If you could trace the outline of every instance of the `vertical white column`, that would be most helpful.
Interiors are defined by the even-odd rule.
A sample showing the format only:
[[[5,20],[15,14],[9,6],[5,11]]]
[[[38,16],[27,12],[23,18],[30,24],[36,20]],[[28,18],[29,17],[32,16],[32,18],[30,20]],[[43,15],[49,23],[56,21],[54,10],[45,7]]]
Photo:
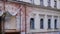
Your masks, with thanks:
[[[36,14],[35,19],[35,28],[36,30],[39,29],[39,21],[38,14]]]
[[[16,23],[17,29],[19,32],[21,25],[20,27],[20,22],[21,16],[20,18],[19,12],[16,17]]]
[[[52,15],[51,24],[51,28],[54,28],[54,17]]]
[[[40,15],[38,13],[37,20],[38,18],[37,22],[39,22],[37,24],[38,28],[36,29],[40,30]]]
[[[60,15],[59,17],[59,25],[58,25],[60,29]]]
[[[34,4],[36,5],[40,5],[40,0],[34,0]],[[38,3],[37,4],[37,2],[38,2]]]
[[[45,14],[44,25],[44,29],[47,29],[48,28],[47,21],[47,15]]]
[[[60,19],[58,15],[57,24],[57,28],[59,28],[60,26]]]
[[[48,0],[43,0],[44,4],[44,6],[48,6]]]
[[[54,8],[54,0],[51,0],[51,7]]]
[[[60,6],[59,8],[60,4],[60,0],[57,0],[57,8],[60,9]]]

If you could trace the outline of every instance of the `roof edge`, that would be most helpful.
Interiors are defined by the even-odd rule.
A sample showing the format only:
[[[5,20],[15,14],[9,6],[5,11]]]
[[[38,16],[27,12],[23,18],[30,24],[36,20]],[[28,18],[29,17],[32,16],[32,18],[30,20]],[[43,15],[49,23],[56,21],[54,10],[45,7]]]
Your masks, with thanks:
[[[44,6],[42,6],[29,3],[21,1],[6,1],[9,2],[13,2],[17,3],[28,6],[29,7],[39,8],[51,10],[58,11],[60,11],[60,9],[50,7],[46,6],[48,7]]]

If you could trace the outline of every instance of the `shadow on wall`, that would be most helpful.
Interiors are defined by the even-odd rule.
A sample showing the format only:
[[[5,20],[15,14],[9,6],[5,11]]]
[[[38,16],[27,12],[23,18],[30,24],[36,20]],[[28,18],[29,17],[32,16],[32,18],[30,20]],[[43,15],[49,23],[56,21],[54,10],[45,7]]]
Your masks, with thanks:
[[[11,32],[9,33],[4,33],[7,34],[21,34],[18,32]]]
[[[34,32],[28,34],[60,34],[59,30],[58,32]]]

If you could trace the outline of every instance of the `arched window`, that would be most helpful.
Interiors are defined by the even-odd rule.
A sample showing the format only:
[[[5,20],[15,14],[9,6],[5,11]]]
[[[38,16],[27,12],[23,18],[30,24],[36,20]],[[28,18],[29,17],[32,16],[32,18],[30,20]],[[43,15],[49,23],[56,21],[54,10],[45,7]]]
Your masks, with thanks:
[[[34,18],[31,18],[30,21],[30,29],[34,29]]]
[[[40,0],[40,5],[43,6],[43,0]]]
[[[55,19],[54,22],[54,28],[57,29],[57,19]]]
[[[58,1],[54,0],[54,8],[57,8],[57,2]]]
[[[48,19],[48,29],[51,29],[51,19]]]
[[[51,2],[51,0],[48,0],[48,5],[50,8]]]
[[[40,20],[40,28],[43,29],[43,20],[44,22],[43,18],[41,19]]]
[[[34,0],[30,0],[32,4],[34,4]]]

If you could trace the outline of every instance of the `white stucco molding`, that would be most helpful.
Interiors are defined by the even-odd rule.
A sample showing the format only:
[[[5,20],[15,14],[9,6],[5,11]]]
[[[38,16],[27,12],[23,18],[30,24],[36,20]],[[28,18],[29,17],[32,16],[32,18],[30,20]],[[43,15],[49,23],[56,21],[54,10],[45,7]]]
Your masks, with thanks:
[[[3,11],[0,10],[0,16],[4,15],[3,14]]]
[[[0,16],[2,16],[4,12],[4,11],[3,8],[4,10],[3,4],[4,3],[0,2]]]
[[[19,5],[14,4],[10,3],[12,4],[6,4],[5,6],[5,10],[9,12],[12,16],[14,16],[20,11],[20,7],[16,7]]]

